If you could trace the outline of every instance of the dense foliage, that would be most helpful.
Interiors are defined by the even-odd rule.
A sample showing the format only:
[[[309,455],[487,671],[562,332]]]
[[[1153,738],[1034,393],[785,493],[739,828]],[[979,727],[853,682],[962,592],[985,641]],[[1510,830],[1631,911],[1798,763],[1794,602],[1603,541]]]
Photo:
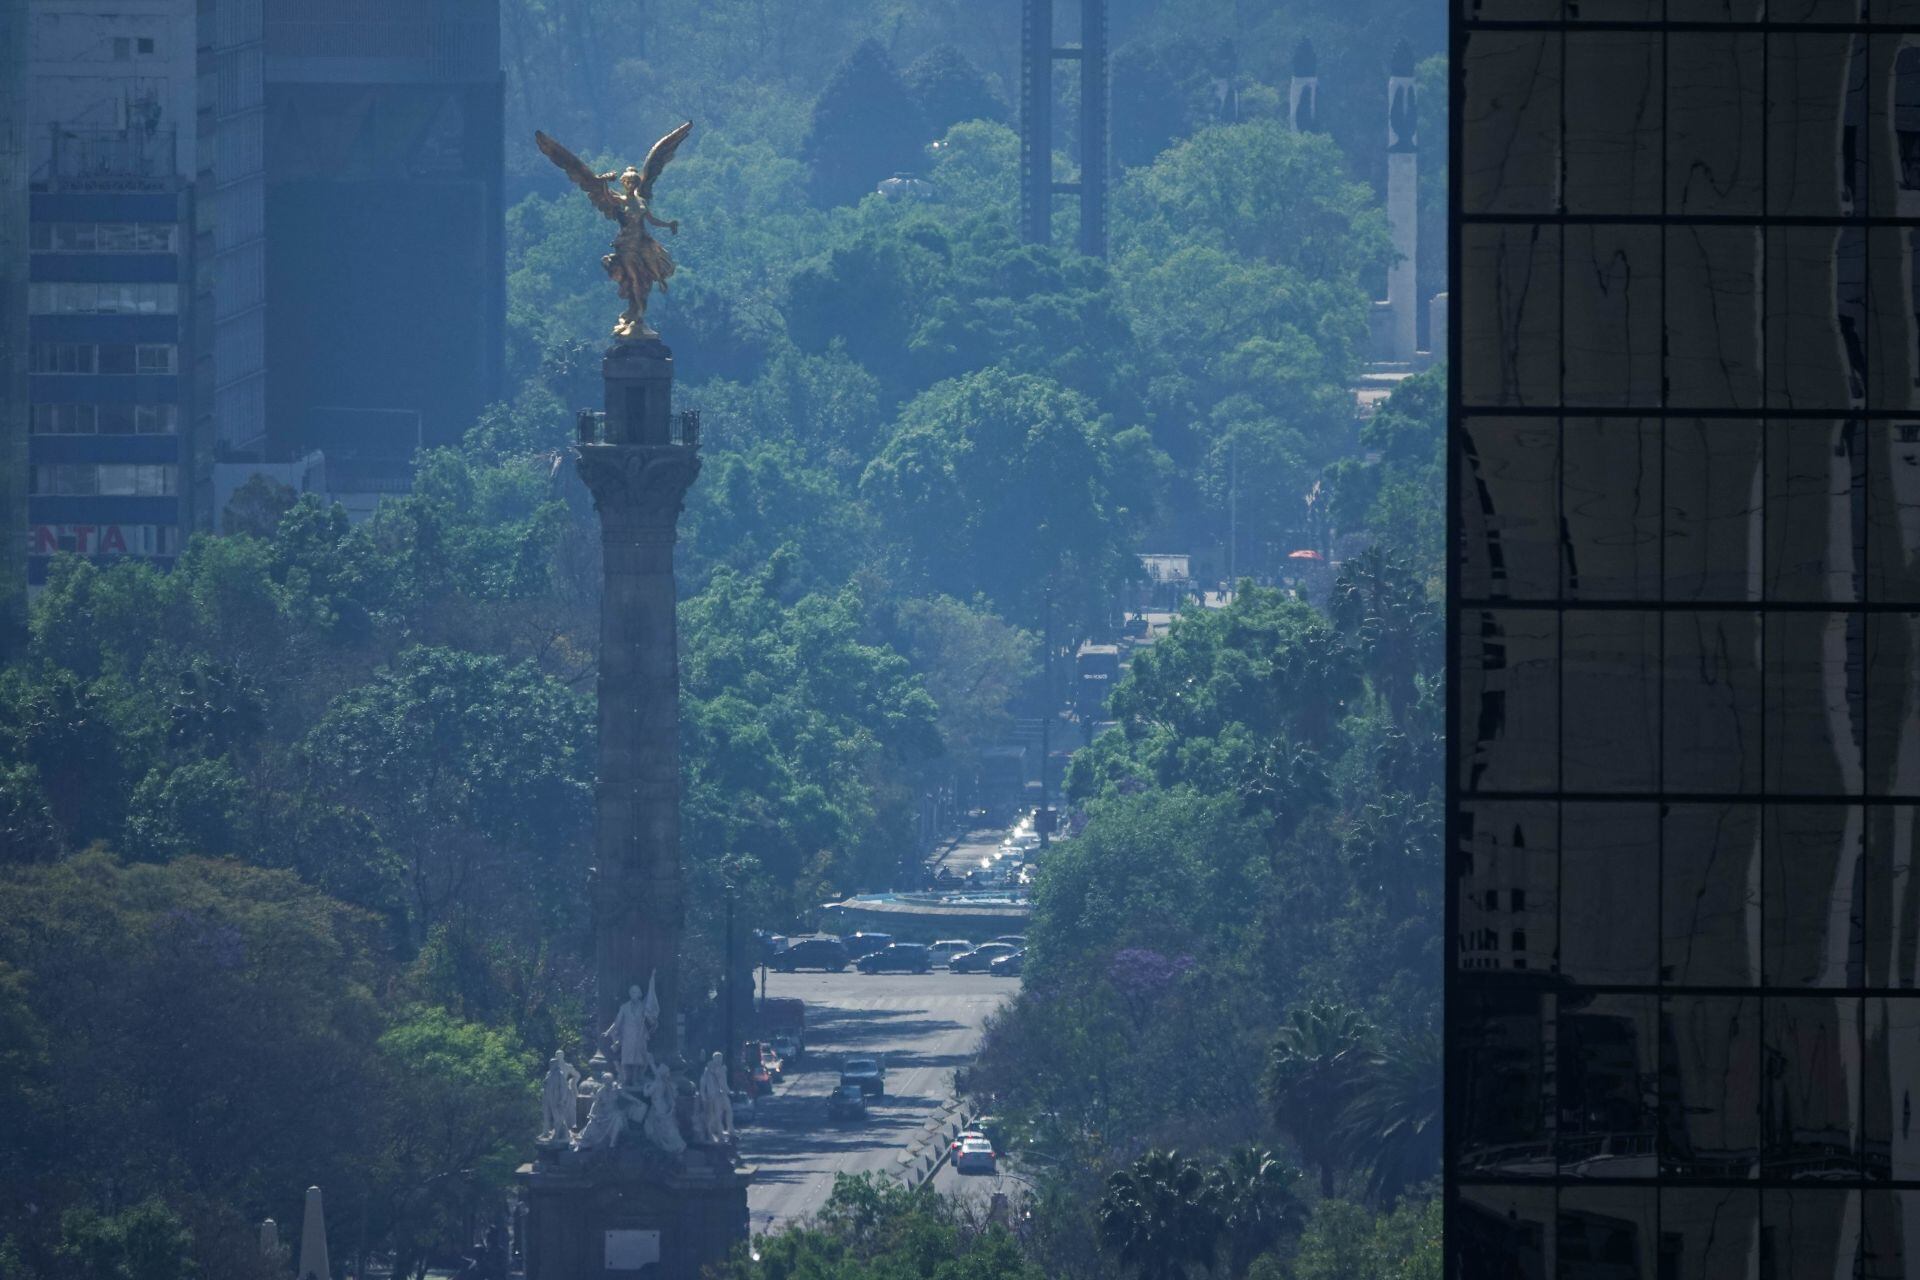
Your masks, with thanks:
[[[1115,1],[1113,252],[1081,258],[1063,204],[1053,246],[1024,245],[1015,227],[1014,5],[504,0],[510,179],[507,387],[459,447],[421,454],[414,489],[364,521],[258,481],[169,570],[59,558],[0,677],[0,1134],[0,1278],[253,1276],[252,1222],[298,1220],[300,1191],[320,1181],[353,1244],[417,1269],[473,1238],[531,1125],[533,1063],[577,1036],[584,1010],[599,556],[592,512],[565,458],[573,407],[598,400],[598,356],[616,305],[598,264],[607,226],[522,140],[540,125],[592,160],[624,159],[684,116],[697,127],[657,191],[680,271],[651,315],[675,346],[680,403],[704,411],[704,470],[681,524],[684,828],[694,908],[684,988],[695,1005],[718,986],[721,887],[756,927],[798,928],[827,896],[889,885],[918,855],[929,797],[961,795],[1016,721],[1055,709],[1042,652],[1113,635],[1144,551],[1193,548],[1212,568],[1277,582],[1186,618],[1139,657],[1067,784],[1090,825],[1043,870],[1026,991],[995,1025],[973,1084],[1059,1172],[1011,1222],[980,1224],[932,1198],[849,1183],[817,1221],[734,1266],[746,1278],[1149,1274],[1425,1277],[1435,1225],[1414,1191],[1432,1170],[1437,881],[1439,479],[1443,374],[1415,377],[1363,422],[1350,393],[1390,251],[1379,209],[1382,52],[1399,32],[1438,49],[1435,11],[1403,1],[1258,13],[1243,4]],[[1285,128],[1286,65],[1301,35],[1319,45],[1326,137]],[[1445,190],[1438,97],[1430,94],[1422,211]],[[923,199],[873,194],[895,170],[924,177]],[[1293,573],[1298,549],[1340,557],[1340,576]]]

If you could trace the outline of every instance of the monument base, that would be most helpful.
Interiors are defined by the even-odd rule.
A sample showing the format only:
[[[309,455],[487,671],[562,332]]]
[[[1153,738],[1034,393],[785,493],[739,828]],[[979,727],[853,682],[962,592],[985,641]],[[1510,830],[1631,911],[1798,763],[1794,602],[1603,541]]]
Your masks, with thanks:
[[[752,1170],[733,1165],[730,1149],[700,1146],[672,1158],[638,1145],[584,1155],[542,1152],[538,1161],[520,1166],[517,1175],[528,1206],[524,1255],[526,1280],[699,1280],[702,1267],[725,1262],[734,1246],[749,1239],[748,1186]]]

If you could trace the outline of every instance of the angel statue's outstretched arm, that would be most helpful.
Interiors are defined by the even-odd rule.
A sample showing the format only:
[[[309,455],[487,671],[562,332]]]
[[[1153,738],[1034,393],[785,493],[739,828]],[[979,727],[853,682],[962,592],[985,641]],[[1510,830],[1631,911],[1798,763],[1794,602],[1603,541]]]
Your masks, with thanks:
[[[607,187],[615,175],[600,175],[569,150],[545,133],[537,130],[535,137],[540,150],[583,191],[604,216],[618,221],[621,211],[621,201]]]

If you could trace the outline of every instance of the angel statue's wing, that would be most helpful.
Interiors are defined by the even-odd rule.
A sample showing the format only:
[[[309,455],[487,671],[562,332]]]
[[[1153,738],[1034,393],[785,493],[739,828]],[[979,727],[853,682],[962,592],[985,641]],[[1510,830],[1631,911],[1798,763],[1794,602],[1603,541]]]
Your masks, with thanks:
[[[654,183],[692,128],[690,120],[667,134],[653,145],[642,168],[640,190],[643,197],[650,198]]]
[[[619,219],[621,211],[620,200],[609,191],[607,182],[573,153],[544,132],[536,130],[535,139],[541,151],[568,176],[573,183],[586,193],[597,209],[609,218]]]

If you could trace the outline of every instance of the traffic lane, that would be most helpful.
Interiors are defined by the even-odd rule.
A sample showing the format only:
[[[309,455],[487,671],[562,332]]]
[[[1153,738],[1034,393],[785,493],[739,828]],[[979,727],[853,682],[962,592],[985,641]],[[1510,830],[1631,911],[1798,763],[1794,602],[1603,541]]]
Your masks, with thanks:
[[[758,1171],[748,1193],[754,1231],[760,1232],[815,1211],[827,1200],[835,1173],[895,1172],[898,1154],[909,1147],[952,1094],[952,1072],[975,1055],[986,1016],[1011,994],[1017,983],[1004,978],[949,973],[865,975],[852,970],[841,974],[769,974],[768,995],[803,999],[807,1006],[806,1054],[772,1095],[759,1101],[754,1122],[741,1131],[741,1158]],[[881,1054],[887,1063],[886,1095],[870,1098],[865,1120],[833,1121],[826,1116],[827,1095],[836,1087],[842,1058]]]
[[[957,877],[963,877],[967,872],[981,868],[984,860],[990,863],[1006,833],[1004,828],[981,828],[970,832],[958,843],[948,850],[941,859],[929,869],[935,873],[944,868]]]

